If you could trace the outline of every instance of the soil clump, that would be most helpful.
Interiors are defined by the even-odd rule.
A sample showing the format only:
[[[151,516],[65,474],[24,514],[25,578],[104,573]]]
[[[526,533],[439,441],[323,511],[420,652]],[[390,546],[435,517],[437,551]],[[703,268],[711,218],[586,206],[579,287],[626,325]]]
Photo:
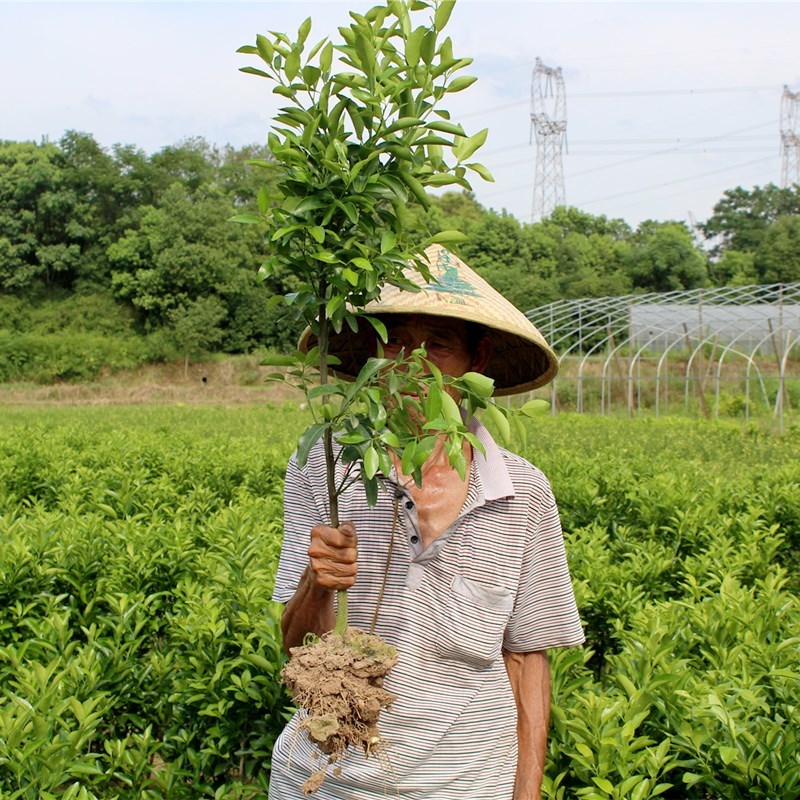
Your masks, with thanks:
[[[379,637],[356,628],[348,628],[343,635],[329,633],[312,643],[291,649],[291,658],[283,668],[282,679],[291,692],[295,702],[309,713],[301,725],[323,753],[328,756],[326,767],[313,774],[301,787],[304,794],[311,794],[322,785],[328,766],[341,759],[350,745],[363,750],[366,756],[379,753],[384,743],[377,726],[381,710],[389,707],[397,697],[383,688],[383,678],[398,660],[397,651]]]

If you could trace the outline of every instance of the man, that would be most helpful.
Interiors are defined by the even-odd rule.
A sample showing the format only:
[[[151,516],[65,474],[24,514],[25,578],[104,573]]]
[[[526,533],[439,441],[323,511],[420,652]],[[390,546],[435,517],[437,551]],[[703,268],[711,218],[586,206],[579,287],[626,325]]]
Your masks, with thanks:
[[[374,759],[352,751],[330,771],[317,796],[325,800],[374,800],[391,796],[416,800],[538,800],[545,757],[550,695],[547,649],[580,644],[583,636],[570,583],[557,509],[546,477],[524,459],[498,447],[481,423],[472,419],[471,428],[485,447],[485,454],[466,446],[467,479],[462,481],[438,446],[425,463],[420,487],[395,464],[375,507],[370,509],[358,484],[339,498],[341,527],[329,528],[323,452],[316,448],[302,471],[292,459],[287,469],[285,496],[285,536],[273,599],[286,604],[282,624],[286,649],[300,644],[309,631],[320,635],[333,627],[335,589],[349,589],[349,624],[368,629],[379,604],[376,632],[398,649],[399,659],[384,684],[398,699],[381,717],[380,731],[388,747]],[[387,356],[425,344],[429,360],[454,378],[474,370],[493,377],[499,395],[525,391],[550,381],[558,368],[555,356],[534,326],[459,259],[436,245],[426,251],[434,279],[417,294],[386,288],[380,302],[367,307],[368,313],[385,315],[389,334]],[[325,762],[299,726],[297,714],[274,746],[270,799],[285,800],[301,797],[299,786]],[[331,341],[343,375],[353,376],[371,353],[364,340],[345,331]],[[308,331],[301,340],[301,350],[314,345]]]

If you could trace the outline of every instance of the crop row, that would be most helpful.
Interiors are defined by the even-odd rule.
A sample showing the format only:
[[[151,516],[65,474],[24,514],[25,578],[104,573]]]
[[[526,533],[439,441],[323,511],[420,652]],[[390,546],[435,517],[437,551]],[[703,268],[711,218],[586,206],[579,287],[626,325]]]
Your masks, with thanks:
[[[272,744],[289,710],[277,677],[282,662],[277,610],[269,600],[280,539],[283,468],[304,422],[296,408],[163,408],[8,410],[0,434],[0,797],[12,799],[265,798]],[[710,799],[800,797],[800,711],[800,579],[800,437],[796,430],[775,438],[750,427],[675,420],[617,420],[561,416],[532,422],[527,455],[549,473],[561,508],[574,580],[588,639],[586,648],[553,652],[553,724],[544,795],[549,798]]]

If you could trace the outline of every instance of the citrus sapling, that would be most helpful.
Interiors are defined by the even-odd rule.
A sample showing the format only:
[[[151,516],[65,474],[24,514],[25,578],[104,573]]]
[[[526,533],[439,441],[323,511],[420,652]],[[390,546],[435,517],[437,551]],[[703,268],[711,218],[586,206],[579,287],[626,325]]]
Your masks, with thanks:
[[[324,448],[331,527],[339,527],[338,496],[355,481],[362,481],[368,503],[374,504],[395,458],[419,484],[423,465],[438,441],[445,440],[449,463],[465,477],[464,442],[481,445],[469,432],[455,403],[444,402],[449,385],[462,394],[470,412],[491,405],[491,383],[473,373],[454,382],[427,361],[424,348],[389,359],[380,357],[380,346],[352,383],[335,376],[337,361],[330,353],[330,337],[348,325],[354,332],[367,325],[378,341],[386,342],[386,330],[381,320],[360,313],[388,284],[409,291],[420,291],[404,272],[410,266],[429,280],[431,271],[423,252],[432,243],[455,245],[466,237],[453,230],[422,237],[415,213],[429,205],[425,187],[453,185],[469,190],[468,170],[490,181],[486,168],[469,160],[486,139],[486,129],[471,136],[440,106],[447,95],[466,89],[475,78],[457,74],[472,62],[454,55],[451,39],[442,36],[456,0],[391,0],[362,14],[351,12],[349,25],[340,27],[338,44],[324,39],[306,49],[312,20],[303,21],[294,40],[275,31],[238,51],[259,58],[258,66],[243,67],[242,71],[274,82],[273,92],[286,100],[267,139],[272,158],[255,165],[278,173],[273,196],[264,188],[258,194],[259,213],[235,215],[234,221],[266,227],[267,254],[259,274],[293,276],[296,291],[273,299],[309,326],[317,346],[266,362],[284,369],[277,377],[303,390],[314,421],[299,439],[296,458],[301,469],[314,445]],[[379,714],[394,698],[380,685],[398,654],[377,636],[347,627],[347,592],[338,591],[335,629],[315,642],[293,650],[283,677],[298,704],[308,711],[304,727],[333,764],[351,744],[369,754],[380,749]],[[324,777],[324,770],[303,787],[314,792]]]

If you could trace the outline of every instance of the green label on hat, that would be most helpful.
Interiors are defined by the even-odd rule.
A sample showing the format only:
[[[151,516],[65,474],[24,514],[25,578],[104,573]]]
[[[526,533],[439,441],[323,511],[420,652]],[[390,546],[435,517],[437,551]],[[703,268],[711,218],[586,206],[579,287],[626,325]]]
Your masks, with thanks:
[[[437,268],[443,272],[436,281],[428,284],[426,288],[432,291],[456,295],[451,302],[464,303],[456,299],[459,296],[477,296],[477,290],[460,276],[456,265],[450,262],[450,253],[442,248],[438,255]]]

